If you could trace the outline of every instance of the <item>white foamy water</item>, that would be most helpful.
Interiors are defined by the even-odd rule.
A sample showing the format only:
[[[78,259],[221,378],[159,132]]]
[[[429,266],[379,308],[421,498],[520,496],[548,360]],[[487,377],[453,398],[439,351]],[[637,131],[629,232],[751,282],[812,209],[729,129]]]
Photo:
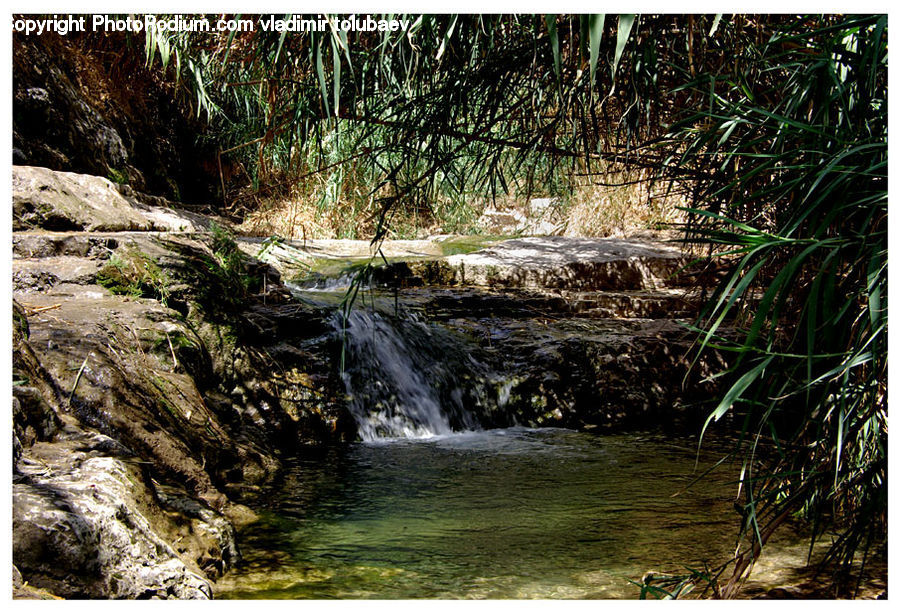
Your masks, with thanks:
[[[464,372],[482,367],[469,357],[457,338],[448,338],[450,333],[413,318],[402,319],[364,310],[355,310],[349,315],[344,332],[345,367],[343,378],[349,398],[349,408],[357,423],[360,437],[366,441],[389,438],[425,438],[478,428],[477,421],[464,406],[464,390],[458,386]],[[337,315],[335,326],[341,330],[342,316]]]

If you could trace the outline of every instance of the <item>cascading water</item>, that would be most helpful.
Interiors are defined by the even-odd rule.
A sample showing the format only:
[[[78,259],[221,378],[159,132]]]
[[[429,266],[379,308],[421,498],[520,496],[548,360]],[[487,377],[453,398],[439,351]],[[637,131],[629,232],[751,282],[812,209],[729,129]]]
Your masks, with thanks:
[[[400,298],[368,287],[346,320],[340,311],[346,297],[347,278],[294,287],[295,295],[320,313],[334,312],[334,333],[342,344],[342,378],[363,444],[336,445],[299,454],[284,478],[266,497],[266,512],[243,535],[244,564],[217,582],[218,596],[237,598],[613,598],[638,596],[637,579],[650,568],[661,574],[714,564],[732,553],[732,540],[721,536],[733,527],[732,474],[711,470],[721,455],[707,446],[699,453],[695,439],[640,433],[599,435],[565,429],[512,427],[518,418],[529,425],[560,422],[551,411],[567,402],[603,417],[618,406],[610,393],[595,393],[593,386],[603,383],[632,401],[630,384],[642,384],[617,359],[643,324],[572,318],[551,323],[534,316],[548,310],[511,295],[498,304],[492,295],[453,294],[426,288]],[[782,585],[785,573],[798,572],[808,561],[809,545],[787,531],[768,542],[766,556],[779,561],[756,565],[764,573],[758,584]],[[609,368],[610,375],[591,381],[594,368]]]
[[[436,325],[423,322],[413,315],[401,318],[366,310],[353,310],[347,318],[345,327],[342,313],[336,314],[335,325],[344,335],[344,365],[343,378],[349,398],[349,408],[357,423],[360,437],[367,441],[388,438],[421,438],[481,428],[473,410],[492,402],[488,395],[492,385],[486,384],[491,375],[489,369],[473,357],[464,340],[457,335]]]

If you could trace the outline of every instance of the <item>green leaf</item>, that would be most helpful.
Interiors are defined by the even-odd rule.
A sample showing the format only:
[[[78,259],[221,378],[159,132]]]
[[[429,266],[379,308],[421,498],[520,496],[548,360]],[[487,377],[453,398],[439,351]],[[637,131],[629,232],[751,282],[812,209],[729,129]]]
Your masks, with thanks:
[[[614,61],[612,67],[612,73],[613,83],[615,80],[617,67],[623,55],[625,47],[628,41],[632,27],[636,17],[634,14],[624,14],[619,16],[619,21],[617,31],[617,40]]]
[[[707,418],[701,431],[701,441],[708,426],[711,422],[718,421],[734,404],[738,400],[751,384],[757,380],[762,375],[766,368],[773,360],[775,356],[769,356],[741,376],[728,391],[719,403],[714,411]]]
[[[160,58],[163,69],[167,68],[169,62],[170,54],[170,46],[168,42],[165,38],[157,38],[159,48]]]
[[[452,36],[458,20],[459,15],[452,15],[450,22],[445,32],[435,58],[436,60],[440,60],[445,51],[448,44]]]
[[[545,15],[544,18],[547,29],[552,51],[553,59],[554,72],[558,80],[561,81],[561,59],[560,48],[557,30],[556,19],[557,15]]]
[[[233,41],[238,30],[232,30],[229,34],[226,40],[226,50],[225,55],[223,59],[223,65],[227,65],[230,54]],[[236,14],[235,17],[236,21],[241,19],[241,14]]]
[[[325,114],[330,116],[329,104],[327,90],[327,85],[324,71],[322,53],[322,37],[311,33],[311,37],[313,37],[313,43],[315,50],[315,67],[321,95],[323,103],[325,107]]]
[[[598,14],[588,16],[589,24],[589,38],[590,42],[589,51],[590,81],[592,89],[596,81],[596,68],[599,57],[599,52],[605,21],[605,14]]]
[[[145,40],[145,53],[147,57],[147,67],[152,66],[155,56],[157,45],[156,39],[157,35],[156,30],[152,29],[146,29]]]
[[[340,96],[341,88],[341,61],[340,54],[334,39],[332,39],[333,71],[333,84],[334,106],[334,113],[335,117],[339,117]]]
[[[285,39],[288,33],[286,29],[280,34],[277,45],[276,52],[274,58],[272,62],[273,66],[277,66],[278,62]],[[283,17],[287,20],[291,19],[291,14],[288,14]]]

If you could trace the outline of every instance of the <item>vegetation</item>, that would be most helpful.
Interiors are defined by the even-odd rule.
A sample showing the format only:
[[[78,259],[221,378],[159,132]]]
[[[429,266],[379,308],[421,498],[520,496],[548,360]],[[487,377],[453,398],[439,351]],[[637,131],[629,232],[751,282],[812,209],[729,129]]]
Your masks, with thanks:
[[[231,231],[213,222],[210,227],[211,237],[210,248],[212,252],[211,256],[204,253],[183,253],[187,259],[197,258],[198,268],[188,266],[185,270],[191,285],[198,288],[197,301],[198,305],[211,311],[211,315],[217,316],[224,310],[237,310],[246,298],[252,294],[258,294],[264,287],[265,268],[251,265],[251,259],[240,250]]]
[[[637,132],[657,132],[642,116],[626,111],[627,122],[618,120],[629,102],[612,88],[612,73],[619,72],[620,80],[642,67],[629,66],[623,49],[630,39],[614,34],[616,20],[593,16],[556,22],[541,17],[409,16],[410,32],[345,33],[331,19],[331,31],[294,36],[260,31],[216,38],[154,35],[148,39],[149,59],[159,58],[170,71],[194,86],[190,95],[199,113],[210,116],[215,128],[208,133],[222,152],[221,176],[228,203],[253,201],[250,228],[271,228],[271,216],[279,220],[277,234],[313,238],[332,231],[339,237],[383,236],[410,237],[417,227],[437,222],[443,231],[467,232],[483,206],[508,198],[519,202],[535,194],[576,200],[584,188],[598,188],[587,176],[606,173],[613,158],[601,154],[620,141],[633,142]],[[251,180],[242,191],[225,188],[230,176]],[[667,21],[654,18],[639,37],[643,46],[654,23]]]
[[[97,279],[98,284],[108,289],[114,294],[135,297],[146,297],[156,299],[165,305],[170,297],[171,279],[150,256],[136,249],[123,250],[123,254],[113,253],[104,267],[98,272]]]
[[[730,594],[772,531],[792,514],[800,514],[814,523],[814,538],[833,525],[839,530],[829,557],[847,570],[857,556],[885,546],[887,496],[887,112],[887,17],[825,18],[789,24],[771,33],[736,75],[702,75],[685,86],[710,92],[708,107],[677,125],[684,148],[682,160],[700,177],[692,183],[700,208],[694,209],[688,238],[737,260],[701,320],[700,347],[714,346],[734,353],[733,384],[709,418],[714,420],[733,410],[740,419],[744,455],[742,509],[747,548],[738,555],[725,595]],[[774,456],[760,465],[754,460],[758,443],[764,439],[775,447]],[[741,333],[730,342],[716,332],[727,317]],[[687,127],[705,122],[702,131]]]
[[[571,194],[574,186],[638,182],[670,211],[673,198],[683,198],[685,244],[702,257],[718,259],[729,271],[696,326],[698,352],[714,348],[734,354],[723,400],[711,410],[708,425],[731,413],[739,428],[741,543],[733,561],[711,572],[724,580],[715,592],[732,597],[773,531],[793,515],[809,519],[817,538],[831,529],[836,535],[828,558],[842,569],[885,549],[886,520],[887,198],[887,16],[519,16],[443,16],[412,16],[410,32],[346,33],[332,19],[330,31],[296,36],[260,31],[208,39],[149,36],[148,53],[192,83],[198,111],[209,114],[225,157],[245,171],[255,190],[294,189],[317,195],[319,206],[353,218],[368,215],[373,242],[386,237],[397,215],[467,219],[466,202],[533,194]]]
[[[207,261],[208,267],[211,272],[221,279],[223,285],[228,291],[227,295],[232,295],[238,298],[245,298],[255,280],[246,274],[245,265],[246,256],[240,251],[230,231],[214,222],[210,227],[212,238],[211,246],[214,257]],[[255,284],[260,284],[257,279]]]

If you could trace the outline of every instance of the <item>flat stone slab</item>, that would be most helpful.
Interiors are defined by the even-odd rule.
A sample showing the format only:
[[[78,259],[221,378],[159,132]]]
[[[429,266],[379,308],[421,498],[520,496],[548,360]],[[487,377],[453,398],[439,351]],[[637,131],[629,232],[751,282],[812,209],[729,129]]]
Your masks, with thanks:
[[[543,237],[529,237],[507,240],[473,253],[454,255],[447,258],[447,262],[452,265],[512,267],[527,269],[550,269],[563,267],[575,263],[604,263],[624,260],[641,259],[662,259],[677,260],[681,258],[681,253],[678,248],[661,243],[618,238],[580,238],[557,236],[545,236]]]
[[[318,259],[329,259],[354,261],[378,257],[378,247],[365,240],[335,239],[316,239],[307,241],[297,240],[280,240],[270,248],[277,257],[278,251],[285,250],[290,252],[292,256],[309,262]],[[387,258],[403,258],[440,257],[444,254],[439,240],[429,239],[427,240],[388,240],[381,244],[381,253]],[[236,238],[239,245],[245,253],[255,256],[267,246],[269,240],[264,238],[240,236]]]
[[[439,235],[427,239],[405,240],[386,240],[376,246],[367,240],[335,239],[289,240],[243,236],[235,237],[242,251],[280,269],[296,266],[299,261],[312,266],[324,262],[350,265],[371,260],[381,261],[381,256],[389,260],[404,260],[437,259],[453,253],[473,251],[501,239],[476,236]],[[326,265],[332,270],[336,266]]]
[[[41,167],[13,166],[12,177],[13,227],[15,231],[30,230],[111,232],[122,231],[157,231],[190,232],[209,229],[210,221],[200,215],[171,207],[169,202],[160,198],[138,194],[126,185],[118,185],[103,177],[67,172],[60,172]]]
[[[14,291],[44,290],[59,283],[88,284],[94,282],[97,274],[104,264],[104,260],[94,259],[72,256],[58,256],[60,257],[26,259],[18,258],[13,259],[13,287]]]
[[[394,264],[385,274],[385,281],[406,285],[477,286],[495,288],[516,288],[594,291],[659,289],[673,284],[673,278],[685,261],[677,247],[645,239],[599,238],[578,238],[549,236],[511,239],[474,252],[449,256],[440,260]]]
[[[557,236],[515,238],[506,240],[474,239],[444,236],[427,240],[384,241],[380,252],[391,262],[384,267],[376,249],[368,241],[348,240],[281,241],[266,248],[263,239],[240,238],[239,243],[244,251],[276,267],[288,278],[301,278],[304,264],[314,276],[327,278],[347,273],[348,266],[374,258],[375,265],[380,267],[375,276],[376,282],[389,285],[412,286],[474,286],[478,287],[577,290],[583,291],[659,289],[671,284],[670,277],[679,270],[685,260],[679,248],[648,236],[629,238],[580,238]],[[338,266],[324,266],[321,262],[336,262]]]
[[[374,257],[378,255],[378,247],[365,240],[332,239],[326,240],[292,241],[291,245],[315,257],[359,259],[358,258]],[[381,252],[388,258],[425,257],[441,257],[443,253],[439,240],[429,239],[427,240],[386,240],[380,246]]]
[[[484,238],[483,242],[493,242],[490,246],[468,253],[452,255],[445,258],[449,264],[465,263],[471,265],[514,265],[530,267],[556,267],[574,262],[612,261],[633,257],[679,258],[681,254],[679,248],[646,238],[578,238],[559,236],[542,236],[501,240]],[[360,259],[377,256],[379,247],[366,240],[332,239],[280,241],[282,244],[313,258],[344,259]],[[459,236],[440,236],[422,240],[386,240],[380,244],[380,249],[386,258],[440,258],[446,254],[447,246],[467,239]],[[266,238],[239,237],[238,241],[247,245],[247,249],[262,248]]]

